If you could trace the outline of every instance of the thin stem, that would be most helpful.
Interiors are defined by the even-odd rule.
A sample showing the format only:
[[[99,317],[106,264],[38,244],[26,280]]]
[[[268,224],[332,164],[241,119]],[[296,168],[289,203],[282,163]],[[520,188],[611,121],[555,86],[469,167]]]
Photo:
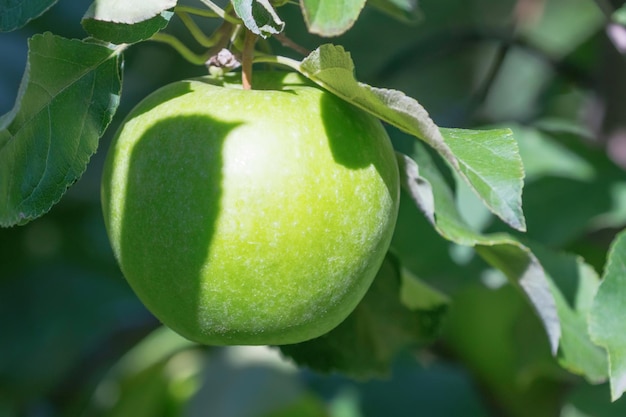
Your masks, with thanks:
[[[177,14],[185,26],[189,31],[194,38],[201,46],[209,48],[213,46],[216,42],[216,40],[206,35],[202,31],[188,13],[181,11],[177,11]]]
[[[301,72],[300,61],[295,60],[287,57],[270,55],[262,54],[256,54],[253,60],[254,63],[265,63],[276,64],[288,67],[298,72]]]
[[[211,10],[201,9],[189,6],[179,5],[175,6],[175,13],[183,13],[190,14],[202,17],[207,17],[212,18],[221,17],[217,13]]]
[[[252,89],[252,66],[254,55],[254,47],[257,39],[257,35],[247,30],[245,34],[244,43],[242,54],[242,85],[243,89],[248,90]]]
[[[217,39],[209,52],[209,55],[212,56],[218,53],[222,49],[227,47],[231,41],[231,37],[233,34],[237,26],[235,26],[231,23],[225,20],[220,27],[215,31],[211,37]]]
[[[208,54],[200,55],[196,54],[186,47],[179,39],[172,35],[160,32],[153,35],[150,40],[164,43],[169,45],[175,49],[184,58],[191,63],[195,65],[204,65],[207,60],[210,56]]]
[[[204,4],[221,18],[234,24],[241,24],[240,20],[225,11],[218,6],[210,0],[199,0]]]
[[[291,49],[305,56],[310,55],[311,51],[301,46],[283,34],[281,33],[279,34],[275,34],[274,36],[282,45]]]

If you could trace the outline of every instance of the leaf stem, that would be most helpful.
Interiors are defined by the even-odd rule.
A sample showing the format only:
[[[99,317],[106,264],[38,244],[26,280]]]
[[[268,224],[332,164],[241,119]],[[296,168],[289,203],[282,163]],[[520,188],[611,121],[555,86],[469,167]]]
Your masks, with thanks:
[[[214,18],[220,17],[215,11],[211,10],[202,9],[189,6],[177,5],[174,10],[176,14],[182,13],[196,15],[196,16]]]
[[[247,29],[245,33],[244,43],[241,62],[242,62],[242,85],[243,89],[248,90],[252,89],[252,67],[254,55],[254,47],[257,39],[257,35]]]
[[[311,51],[303,47],[292,40],[282,33],[273,35],[282,45],[291,49],[305,56],[309,55]]]
[[[294,59],[281,56],[262,54],[257,53],[252,61],[255,63],[265,63],[276,64],[288,67],[298,72],[302,73],[300,65],[300,61]]]
[[[181,56],[189,62],[195,65],[204,65],[208,58],[209,58],[209,54],[198,55],[193,52],[182,43],[179,39],[172,35],[160,32],[153,35],[150,40],[167,44],[174,48]]]
[[[217,41],[211,37],[207,36],[198,26],[195,22],[190,16],[187,12],[177,10],[176,14],[177,14],[180,19],[196,41],[202,46],[208,48],[213,46]]]
[[[239,24],[242,22],[237,18],[228,13],[210,0],[199,0],[203,3],[219,17],[231,23],[235,24]]]

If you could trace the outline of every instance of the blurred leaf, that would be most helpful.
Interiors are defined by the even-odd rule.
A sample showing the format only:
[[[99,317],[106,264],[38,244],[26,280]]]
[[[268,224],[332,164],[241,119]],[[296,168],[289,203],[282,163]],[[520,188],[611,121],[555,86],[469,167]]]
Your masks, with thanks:
[[[326,407],[322,400],[312,395],[302,395],[293,403],[288,405],[284,408],[274,411],[262,416],[263,417],[330,417],[329,413],[326,409]]]
[[[612,20],[617,23],[623,26],[626,26],[626,4],[624,4],[612,13]]]
[[[155,16],[132,24],[109,21],[96,18],[95,14],[96,8],[95,2],[87,11],[81,22],[85,30],[92,36],[98,39],[117,44],[127,43],[130,44],[142,41],[148,39],[153,35],[167,26],[174,13],[170,10],[164,10]]]
[[[0,225],[5,227],[25,223],[47,212],[82,174],[92,154],[96,151],[99,139],[110,122],[118,106],[121,86],[121,57],[119,52],[100,45],[67,39],[47,33],[33,36],[29,42],[29,55],[27,64],[14,109],[0,118]]]
[[[414,278],[408,277],[403,278],[398,265],[388,257],[364,298],[347,319],[327,334],[315,339],[298,344],[278,346],[282,352],[295,360],[297,364],[323,372],[337,371],[358,378],[388,374],[392,363],[396,355],[405,348],[432,341],[438,334],[443,317],[447,308],[447,300],[432,290],[426,296],[428,301],[421,300],[412,293],[414,287],[404,294],[406,303],[401,301],[401,288],[403,279],[409,280]],[[419,305],[419,308],[410,308],[406,305]],[[421,309],[422,305],[427,305],[429,309]]]
[[[563,247],[577,239],[588,240],[586,234],[590,231],[608,227],[620,227],[626,224],[626,178],[623,171],[610,160],[604,150],[591,146],[581,138],[581,132],[567,131],[565,126],[560,126],[553,122],[549,124],[543,123],[540,128],[513,126],[520,148],[520,152],[527,175],[523,198],[524,211],[528,227],[527,237],[550,247]]]
[[[352,27],[366,3],[366,0],[300,0],[303,15],[309,31],[312,33],[327,37],[337,36],[342,34]]]
[[[95,0],[85,16],[103,22],[119,23],[132,25],[132,24],[145,21],[161,15],[165,11],[173,8],[177,5],[177,0],[152,0],[148,1],[136,0]]]
[[[609,252],[604,277],[592,305],[589,321],[589,330],[595,342],[606,349],[608,353],[610,366],[609,371],[611,387],[611,397],[614,402],[626,391],[626,313],[625,307],[626,293],[626,232],[621,232],[613,243]]]
[[[299,69],[303,74],[338,96],[406,132],[423,140],[436,150],[462,177],[492,211],[508,224],[520,230],[526,229],[521,209],[521,197],[523,169],[515,141],[509,130],[485,131],[476,131],[452,129],[439,129],[430,118],[426,110],[415,100],[396,90],[380,89],[358,82],[354,77],[354,65],[349,54],[342,47],[326,44],[317,49],[303,60]]]
[[[121,280],[112,280],[95,271],[57,263],[47,263],[41,267],[0,281],[0,332],[4,341],[0,344],[0,397],[5,396],[18,403],[40,398],[63,383],[71,375],[78,370],[78,366],[95,347],[103,344],[112,333],[129,322],[133,315],[144,311],[138,304],[130,290]],[[97,363],[91,363],[90,367],[96,368]]]
[[[247,29],[255,34],[265,38],[271,35],[281,33],[285,25],[276,13],[273,7],[268,0],[232,0],[233,7],[236,14],[243,22]]]
[[[99,382],[83,415],[85,417],[103,416],[112,417],[135,416],[133,417],[171,416],[180,416],[183,406],[197,389],[200,372],[204,364],[204,355],[202,351],[192,349],[198,346],[165,327],[160,327],[135,346],[120,359]],[[170,411],[165,414],[165,409]]]
[[[559,59],[569,54],[584,42],[596,34],[605,22],[605,18],[601,10],[597,6],[596,2],[584,0],[552,0],[542,2],[543,9],[533,17],[537,18],[530,24],[524,25],[521,29],[521,35],[533,44],[539,46],[543,52],[555,59]]]
[[[478,282],[473,282],[454,295],[450,312],[444,331],[444,343],[455,359],[471,372],[483,392],[489,392],[490,404],[496,404],[510,416],[542,417],[555,416],[559,407],[563,379],[570,378],[558,365],[550,353],[550,346],[542,331],[542,325],[532,310],[513,287],[505,285],[496,289],[489,288]]]
[[[39,16],[55,4],[58,0],[0,0],[0,32],[7,32],[15,30],[23,26],[31,20]]]
[[[260,417],[294,407],[297,411],[299,405],[310,411],[307,402],[308,394],[300,380],[296,367],[282,358],[279,352],[266,346],[231,346],[224,348],[213,350],[203,371],[201,387],[187,405],[184,417],[203,417],[208,416],[231,417]]]
[[[597,417],[622,417],[626,415],[626,398],[622,397],[620,400],[612,402],[607,394],[608,389],[607,384],[598,385],[580,384],[568,391],[566,398],[564,400],[565,404],[564,409],[574,411],[570,414],[562,413],[559,417],[584,417],[588,416]]]
[[[395,18],[408,23],[414,23],[420,20],[422,16],[417,4],[417,0],[368,0],[367,5],[372,6],[386,13]]]

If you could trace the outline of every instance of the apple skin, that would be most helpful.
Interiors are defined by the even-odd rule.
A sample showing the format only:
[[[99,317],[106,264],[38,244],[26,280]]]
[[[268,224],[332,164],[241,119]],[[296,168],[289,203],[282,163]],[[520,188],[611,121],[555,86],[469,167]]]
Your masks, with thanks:
[[[330,331],[346,318],[366,293],[382,262],[395,228],[399,197],[399,175],[394,150],[380,121],[293,73],[254,72],[254,90],[243,90],[238,79],[227,76],[219,80],[208,77],[176,82],[153,92],[132,110],[116,134],[106,159],[102,183],[102,202],[105,225],[116,258],[127,281],[143,303],[160,321],[188,339],[208,345],[276,345],[302,342]]]

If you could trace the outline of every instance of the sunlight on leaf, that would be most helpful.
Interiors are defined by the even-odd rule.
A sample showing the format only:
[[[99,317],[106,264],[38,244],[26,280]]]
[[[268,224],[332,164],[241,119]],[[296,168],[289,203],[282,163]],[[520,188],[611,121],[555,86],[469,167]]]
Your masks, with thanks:
[[[147,20],[159,15],[164,11],[171,9],[176,6],[177,0],[153,0],[149,1],[125,0],[96,0],[91,6],[88,11],[86,17],[105,22],[132,24]]]
[[[341,47],[328,44],[320,47],[304,59],[298,68],[304,75],[341,98],[367,111],[384,121],[408,133],[421,139],[437,151],[468,184],[490,210],[508,224],[519,230],[525,230],[525,223],[521,208],[521,197],[523,182],[523,167],[516,143],[509,130],[474,131],[454,129],[439,129],[429,116],[426,110],[415,100],[396,90],[376,88],[359,82],[354,78],[354,65],[349,54]]]
[[[129,43],[134,43],[148,39],[154,34],[166,27],[174,13],[170,10],[165,10],[150,18],[132,24],[115,22],[99,19],[95,17],[95,4],[92,4],[81,21],[82,26],[89,34],[95,38],[116,44]]]
[[[110,122],[118,106],[121,87],[121,57],[119,52],[100,45],[67,39],[48,33],[30,38],[27,66],[14,108],[0,119],[0,225],[5,227],[25,223],[47,212],[83,173],[92,154],[96,151],[99,139]]]
[[[234,10],[237,15],[243,22],[247,29],[255,34],[264,38],[282,32],[285,25],[276,12],[268,0],[232,0]]]

